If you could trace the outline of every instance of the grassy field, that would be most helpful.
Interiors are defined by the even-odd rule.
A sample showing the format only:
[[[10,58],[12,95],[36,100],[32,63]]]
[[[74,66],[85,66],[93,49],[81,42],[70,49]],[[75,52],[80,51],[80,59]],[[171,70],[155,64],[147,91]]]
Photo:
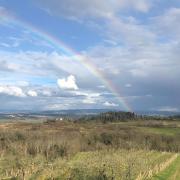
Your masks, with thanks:
[[[2,123],[0,125],[0,179],[35,179],[39,180],[48,179],[90,180],[135,179],[159,178],[178,179],[180,143],[180,127],[179,121],[136,121],[119,122],[113,123],[88,122],[84,123],[67,121],[45,122],[41,121],[36,123],[26,120],[27,121]]]
[[[153,133],[165,135],[170,135],[171,136],[178,135],[180,132],[180,128],[171,128],[173,127],[169,128],[167,127],[161,128],[163,127],[158,128],[160,127],[156,128],[147,127],[143,128],[145,130],[143,131],[148,131]]]
[[[152,178],[152,180],[167,180],[165,179],[172,180],[179,180],[180,178],[180,155],[179,155],[174,162],[163,171],[159,173]]]
[[[24,158],[22,157],[17,158],[13,156],[4,157],[0,159],[0,166],[4,168],[0,168],[1,179],[6,178],[13,177],[17,177],[17,179],[54,179],[79,179],[77,180],[86,179],[133,179],[137,178],[139,174],[148,174],[149,170],[150,169],[167,161],[172,157],[173,157],[173,153],[162,153],[154,151],[139,151],[129,150],[131,151],[123,150],[112,150],[108,151],[81,152],[68,159],[64,158],[58,158],[52,161],[47,161],[43,156],[29,157]],[[156,171],[152,172],[156,174]],[[145,175],[141,176],[144,177]]]

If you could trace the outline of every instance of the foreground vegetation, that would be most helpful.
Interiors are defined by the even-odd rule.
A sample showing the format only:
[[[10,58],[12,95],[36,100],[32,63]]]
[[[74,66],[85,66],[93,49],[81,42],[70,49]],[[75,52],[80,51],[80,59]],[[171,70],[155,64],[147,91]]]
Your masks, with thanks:
[[[153,176],[152,180],[159,180],[166,179],[177,180],[175,179],[179,180],[180,178],[180,156],[178,156],[172,164],[166,168],[165,169],[165,170]]]
[[[161,176],[169,177],[179,177],[177,172],[179,162],[180,142],[180,121],[146,120],[130,120],[128,121],[112,121],[108,122],[94,121],[48,121],[33,123],[29,121],[23,122],[0,123],[0,179],[63,179],[88,180],[125,179],[138,179],[157,178]],[[165,175],[159,174],[164,172]],[[172,174],[171,176],[167,175]]]

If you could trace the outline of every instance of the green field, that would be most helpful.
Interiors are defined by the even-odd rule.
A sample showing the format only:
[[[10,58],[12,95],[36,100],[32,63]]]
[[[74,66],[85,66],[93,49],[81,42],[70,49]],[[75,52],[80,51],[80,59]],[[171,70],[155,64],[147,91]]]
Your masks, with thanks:
[[[180,178],[180,154],[175,161],[163,171],[153,177],[152,180],[179,180]]]
[[[147,127],[148,128],[144,128],[143,127],[144,131],[148,131],[154,133],[166,135],[174,136],[175,135],[179,135],[180,133],[180,128],[179,127],[175,128],[170,128],[166,127],[162,128],[163,127],[159,128],[155,128]]]

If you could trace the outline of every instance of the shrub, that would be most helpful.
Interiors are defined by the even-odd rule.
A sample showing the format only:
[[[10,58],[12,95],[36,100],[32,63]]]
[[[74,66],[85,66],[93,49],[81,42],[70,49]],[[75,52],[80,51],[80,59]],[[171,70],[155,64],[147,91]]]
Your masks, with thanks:
[[[103,132],[100,136],[100,141],[106,145],[112,145],[113,138],[112,134],[104,133]]]

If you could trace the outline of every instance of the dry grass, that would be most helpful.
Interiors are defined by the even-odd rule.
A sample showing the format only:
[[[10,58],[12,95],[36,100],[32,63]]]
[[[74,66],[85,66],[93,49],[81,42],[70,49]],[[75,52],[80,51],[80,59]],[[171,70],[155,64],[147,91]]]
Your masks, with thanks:
[[[100,150],[102,151],[86,152],[82,152],[78,153],[70,158],[61,158],[59,157],[52,161],[48,161],[43,157],[39,155],[33,158],[29,157],[18,157],[18,159],[13,156],[9,156],[0,159],[1,166],[5,167],[0,171],[0,178],[16,177],[19,179],[54,179],[71,179],[75,180],[98,179],[115,179],[119,180],[124,179],[135,179],[139,173],[145,174],[152,166],[156,167],[160,165],[164,162],[166,163],[173,155],[170,153],[162,153],[153,151],[121,150]],[[153,172],[154,175],[154,169]]]
[[[0,178],[17,177],[17,179],[47,179],[47,177],[51,179],[55,178],[58,179],[104,179],[133,179],[138,176],[142,176],[147,173],[151,174],[158,173],[157,169],[163,170],[162,163],[168,164],[174,152],[180,152],[180,146],[178,133],[170,136],[154,133],[150,131],[145,132],[138,129],[143,127],[142,122],[111,123],[104,124],[100,123],[85,123],[63,122],[46,122],[42,123],[20,122],[1,124],[0,129]],[[172,153],[165,152],[163,153],[160,151],[171,151]],[[137,124],[141,123],[141,127]],[[142,171],[144,167],[146,171]]]

